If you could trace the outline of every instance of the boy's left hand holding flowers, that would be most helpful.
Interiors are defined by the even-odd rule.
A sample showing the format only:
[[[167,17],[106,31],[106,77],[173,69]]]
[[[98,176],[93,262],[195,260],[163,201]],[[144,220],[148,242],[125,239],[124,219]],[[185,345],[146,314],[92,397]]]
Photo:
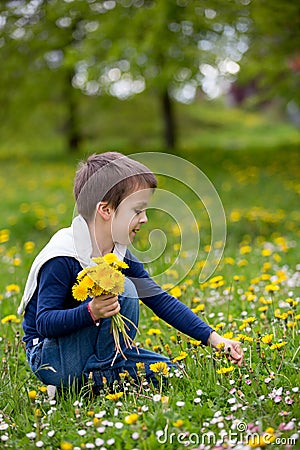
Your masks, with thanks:
[[[218,349],[220,345],[224,345],[224,350],[228,358],[232,363],[237,364],[241,368],[244,357],[244,354],[239,342],[231,339],[224,338],[214,331],[210,335],[207,344],[208,345]]]

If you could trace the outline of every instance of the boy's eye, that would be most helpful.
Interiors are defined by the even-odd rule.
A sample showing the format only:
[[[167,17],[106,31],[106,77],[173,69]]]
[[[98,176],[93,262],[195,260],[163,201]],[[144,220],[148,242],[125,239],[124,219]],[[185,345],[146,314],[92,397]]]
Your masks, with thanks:
[[[135,210],[135,213],[138,214],[142,213],[142,210]]]

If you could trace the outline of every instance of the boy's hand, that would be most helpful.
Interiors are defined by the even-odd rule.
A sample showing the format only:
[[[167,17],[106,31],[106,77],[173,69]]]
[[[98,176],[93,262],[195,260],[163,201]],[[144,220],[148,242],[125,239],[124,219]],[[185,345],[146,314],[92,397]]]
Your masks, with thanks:
[[[244,354],[242,349],[238,341],[231,340],[226,338],[224,338],[217,333],[216,332],[212,332],[209,337],[207,344],[217,349],[219,344],[224,343],[224,350],[227,355],[228,355],[228,359],[233,363],[239,365],[237,366],[241,367],[244,357]]]
[[[112,316],[116,314],[120,311],[120,305],[118,300],[118,296],[114,296],[113,294],[103,295],[92,298],[94,299],[89,303],[91,311],[96,320],[103,318],[107,318]]]

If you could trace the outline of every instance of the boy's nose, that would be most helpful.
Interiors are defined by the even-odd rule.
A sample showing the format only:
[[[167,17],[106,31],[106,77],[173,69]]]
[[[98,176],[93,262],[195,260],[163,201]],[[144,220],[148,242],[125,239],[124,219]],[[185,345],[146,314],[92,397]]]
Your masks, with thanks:
[[[148,222],[148,218],[147,217],[146,212],[143,212],[140,217],[139,219],[139,223],[143,224]]]

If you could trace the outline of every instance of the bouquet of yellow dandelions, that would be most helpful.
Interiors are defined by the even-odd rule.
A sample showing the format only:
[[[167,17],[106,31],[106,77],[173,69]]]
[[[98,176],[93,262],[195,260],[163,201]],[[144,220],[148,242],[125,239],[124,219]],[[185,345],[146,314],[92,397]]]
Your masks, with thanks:
[[[92,258],[96,266],[87,267],[80,272],[77,277],[76,282],[72,288],[73,297],[79,301],[84,301],[89,297],[111,294],[116,295],[123,293],[125,277],[121,270],[129,267],[126,263],[119,260],[115,254],[109,253],[102,257]],[[136,346],[132,338],[128,335],[127,331],[129,328],[125,321],[128,321],[131,325],[137,329],[136,325],[129,319],[119,312],[112,317],[111,326],[111,330],[114,340],[116,353],[111,365],[113,365],[118,354],[121,353],[124,359],[127,359],[121,347],[120,340],[120,333],[122,334],[126,348],[132,348],[133,345]]]

